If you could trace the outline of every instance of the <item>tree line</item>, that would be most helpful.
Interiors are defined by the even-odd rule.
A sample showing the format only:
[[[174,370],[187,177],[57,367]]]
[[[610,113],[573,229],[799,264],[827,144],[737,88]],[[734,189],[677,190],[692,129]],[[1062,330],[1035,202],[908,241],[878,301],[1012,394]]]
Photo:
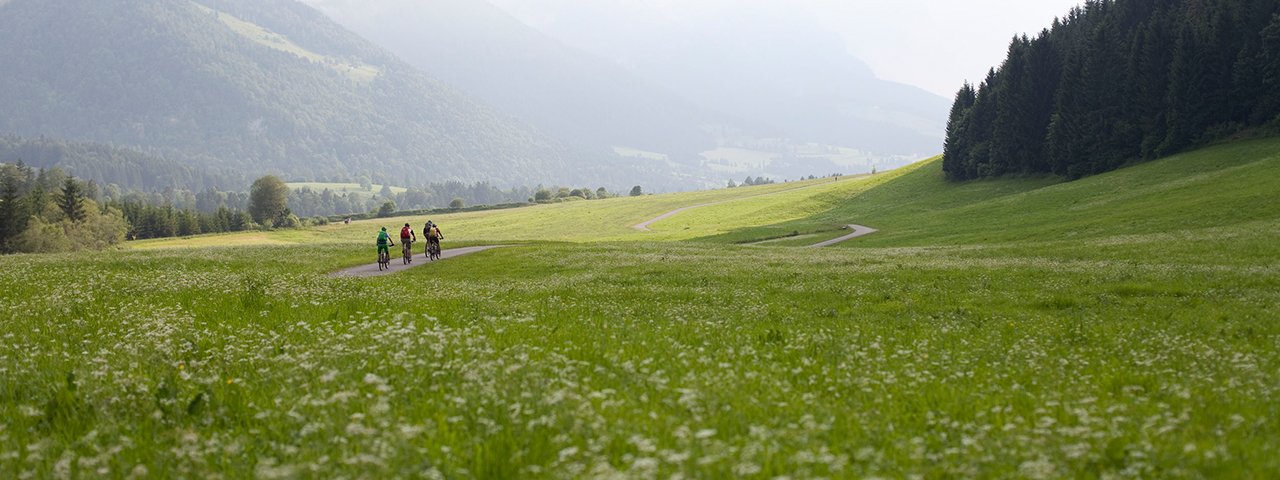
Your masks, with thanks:
[[[1053,174],[1073,178],[1106,172],[1133,161],[1161,157],[1250,130],[1280,131],[1280,4],[1272,0],[1090,0],[1032,38],[1014,37],[1005,61],[976,86],[966,83],[956,95],[946,131],[943,168],[948,179],[963,180],[1018,174]]]
[[[45,137],[25,137],[0,134],[0,159],[16,159],[33,168],[54,169],[100,186],[101,197],[159,207],[170,205],[176,210],[193,210],[204,213],[214,213],[223,208],[234,211],[248,208],[247,192],[234,190],[247,184],[251,178],[231,170],[189,166],[196,160],[175,151],[126,147],[96,143],[70,141]],[[488,205],[523,201],[535,192],[528,187],[498,188],[486,182],[467,183],[452,181],[428,183],[393,192],[389,187],[374,190],[373,182],[388,183],[382,175],[345,175],[324,179],[334,183],[359,183],[364,189],[355,193],[323,188],[298,188],[289,190],[289,203],[298,216],[305,217],[356,214],[375,211],[387,200],[405,209],[424,209],[444,207],[458,198],[471,205]]]
[[[529,203],[544,203],[582,199],[601,199],[615,196],[604,188],[518,187],[503,191],[484,183],[468,185],[450,181],[430,193],[423,189],[407,189],[395,194],[385,185],[377,195],[370,184],[366,186],[368,193],[338,193],[325,189],[318,193],[309,188],[291,189],[278,177],[270,175],[257,179],[247,192],[221,192],[211,189],[197,193],[168,188],[161,192],[121,191],[114,184],[102,189],[94,180],[79,180],[57,167],[37,169],[20,162],[0,165],[0,253],[49,252],[108,248],[124,241],[278,228],[296,228],[301,226],[328,223],[331,216],[362,215],[385,217],[405,211],[438,208],[440,199],[457,194],[488,200],[477,205],[520,205],[520,195]],[[319,205],[338,210],[336,214],[299,215],[294,211],[299,202],[313,214]],[[458,195],[447,202],[449,209],[462,209],[468,202]],[[636,185],[631,195],[639,195],[640,187]]]
[[[95,202],[92,198],[98,192],[95,184],[81,182],[58,170],[35,170],[23,164],[13,165],[0,165],[0,252],[51,252],[106,248],[124,241],[129,225],[120,209]]]

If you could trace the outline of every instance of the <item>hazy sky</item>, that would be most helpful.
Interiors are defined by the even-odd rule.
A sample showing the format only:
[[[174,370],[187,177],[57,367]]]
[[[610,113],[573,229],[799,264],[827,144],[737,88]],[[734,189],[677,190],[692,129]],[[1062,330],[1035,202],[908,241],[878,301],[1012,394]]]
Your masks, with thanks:
[[[917,86],[950,98],[965,79],[976,82],[984,78],[987,70],[1004,59],[1010,39],[1016,34],[1033,34],[1050,26],[1054,18],[1063,16],[1081,0],[942,0],[809,0],[815,9],[830,13],[825,23],[843,36],[851,53],[868,62],[879,77]]]
[[[664,0],[490,0],[532,26],[552,21],[556,13],[586,5],[588,10],[601,8],[602,4],[638,12],[656,9],[674,19],[702,16],[735,9],[802,10],[844,38],[849,51],[869,64],[879,77],[920,87],[949,99],[965,80],[980,81],[988,69],[1002,61],[1011,38],[1016,34],[1038,32],[1083,0]]]

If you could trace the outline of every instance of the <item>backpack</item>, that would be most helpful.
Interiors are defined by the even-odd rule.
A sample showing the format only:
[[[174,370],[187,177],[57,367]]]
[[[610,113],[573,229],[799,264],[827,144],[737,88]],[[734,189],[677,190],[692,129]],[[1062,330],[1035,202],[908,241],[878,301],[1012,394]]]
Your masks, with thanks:
[[[403,239],[412,237],[411,236],[411,231],[409,227],[402,227],[402,229],[400,233],[400,237]]]

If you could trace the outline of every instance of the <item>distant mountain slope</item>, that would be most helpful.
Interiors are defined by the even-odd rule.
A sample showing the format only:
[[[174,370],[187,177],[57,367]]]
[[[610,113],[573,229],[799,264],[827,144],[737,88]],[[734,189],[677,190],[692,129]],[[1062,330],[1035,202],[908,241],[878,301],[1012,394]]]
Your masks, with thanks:
[[[560,40],[617,61],[647,79],[692,100],[704,108],[779,127],[791,140],[839,145],[882,154],[928,155],[940,152],[948,100],[918,88],[879,79],[864,62],[849,54],[842,40],[809,17],[796,4],[781,2],[649,2],[622,0],[525,2],[521,0],[492,0],[497,4]]]
[[[0,132],[177,150],[246,172],[281,172],[297,178],[345,178],[369,173],[405,181],[484,180],[506,183],[597,180],[612,173],[607,165],[594,169],[590,158],[448,87],[327,20],[322,14],[291,0],[9,0],[0,6]]]
[[[490,103],[558,135],[584,144],[629,147],[687,157],[715,147],[714,139],[701,126],[723,120],[682,98],[632,73],[609,60],[567,46],[526,25],[482,0],[301,0],[325,12],[350,29],[383,46],[413,64]]]

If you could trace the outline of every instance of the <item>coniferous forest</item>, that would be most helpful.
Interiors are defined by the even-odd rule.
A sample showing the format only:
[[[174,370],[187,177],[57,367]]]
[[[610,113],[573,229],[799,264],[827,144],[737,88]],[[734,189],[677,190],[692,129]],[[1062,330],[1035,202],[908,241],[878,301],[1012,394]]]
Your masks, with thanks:
[[[1052,174],[1075,178],[1105,172],[1137,160],[1149,160],[1257,128],[1276,129],[1280,124],[1280,3],[1273,0],[1090,0],[1031,39],[1024,35],[1013,39],[1006,60],[975,88],[968,83],[957,93],[946,131],[944,173],[953,181],[1017,174]]]

